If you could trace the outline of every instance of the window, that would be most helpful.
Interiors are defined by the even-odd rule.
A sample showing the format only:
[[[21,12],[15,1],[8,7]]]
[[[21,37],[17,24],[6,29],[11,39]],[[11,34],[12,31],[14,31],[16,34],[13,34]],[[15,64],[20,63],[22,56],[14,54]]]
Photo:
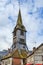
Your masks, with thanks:
[[[24,39],[20,39],[21,42],[24,42]]]
[[[24,35],[24,31],[21,30],[21,35]]]

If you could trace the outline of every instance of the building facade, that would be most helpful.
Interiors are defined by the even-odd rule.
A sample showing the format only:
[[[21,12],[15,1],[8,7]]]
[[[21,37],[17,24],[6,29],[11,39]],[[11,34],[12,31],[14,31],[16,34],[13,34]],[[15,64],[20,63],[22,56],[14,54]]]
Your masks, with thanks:
[[[30,54],[27,58],[27,65],[32,65],[30,64],[35,65],[43,65],[43,45],[42,43],[39,47],[35,48],[34,49],[32,53],[33,54]]]

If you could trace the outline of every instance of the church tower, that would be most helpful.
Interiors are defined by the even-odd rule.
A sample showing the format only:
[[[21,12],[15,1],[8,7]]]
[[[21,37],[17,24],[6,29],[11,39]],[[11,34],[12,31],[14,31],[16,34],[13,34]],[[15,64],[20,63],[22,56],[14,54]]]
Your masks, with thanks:
[[[21,58],[26,58],[27,57],[28,49],[26,43],[26,31],[25,27],[22,22],[21,12],[19,8],[18,20],[17,18],[17,23],[13,31],[13,42],[12,49],[15,53],[14,52],[14,57]]]

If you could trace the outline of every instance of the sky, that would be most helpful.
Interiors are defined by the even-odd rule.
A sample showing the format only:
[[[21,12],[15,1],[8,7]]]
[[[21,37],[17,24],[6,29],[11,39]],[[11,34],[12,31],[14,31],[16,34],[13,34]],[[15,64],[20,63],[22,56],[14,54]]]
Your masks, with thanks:
[[[20,3],[20,7],[22,18],[23,23],[27,31],[26,36],[26,43],[28,47],[29,50],[32,50],[33,47],[38,47],[42,42],[43,44],[43,0],[0,0],[0,50],[6,49],[10,48],[13,43],[13,33],[12,33],[15,26],[17,22],[18,15],[19,9],[19,1]]]

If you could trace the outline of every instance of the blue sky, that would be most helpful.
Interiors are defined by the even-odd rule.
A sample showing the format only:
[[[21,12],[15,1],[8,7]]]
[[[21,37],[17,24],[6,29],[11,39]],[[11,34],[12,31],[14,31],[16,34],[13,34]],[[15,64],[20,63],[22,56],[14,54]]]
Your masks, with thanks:
[[[26,43],[28,47],[30,50],[35,46],[37,47],[38,46],[42,43],[43,43],[43,0],[20,0],[20,6],[22,17],[23,23],[26,28],[27,32],[26,36],[27,34],[26,39]],[[0,50],[6,49],[10,48],[13,43],[13,37],[12,33],[17,21],[17,18],[19,10],[19,0],[0,0]]]

